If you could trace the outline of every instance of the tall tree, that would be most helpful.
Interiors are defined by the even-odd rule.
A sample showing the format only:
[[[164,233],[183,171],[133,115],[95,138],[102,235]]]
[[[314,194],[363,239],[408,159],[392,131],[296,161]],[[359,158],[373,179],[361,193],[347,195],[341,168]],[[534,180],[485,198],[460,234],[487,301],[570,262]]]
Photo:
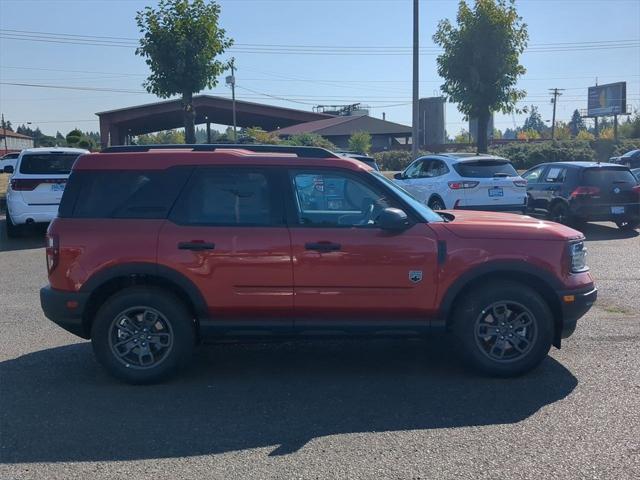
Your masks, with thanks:
[[[547,128],[538,110],[538,106],[531,105],[529,112],[529,116],[525,120],[523,125],[522,130],[527,131],[535,131],[542,135]]]
[[[519,111],[516,107],[518,101],[525,97],[526,92],[516,88],[517,79],[527,71],[518,61],[527,44],[528,36],[526,25],[516,11],[514,0],[476,0],[474,7],[470,7],[466,1],[462,0],[459,5],[455,27],[448,19],[440,21],[433,41],[445,50],[437,59],[438,74],[446,80],[441,89],[453,101],[457,103],[460,111],[469,117],[478,119],[477,150],[483,153],[487,151],[487,130],[491,113],[497,111],[508,113]]]
[[[586,130],[586,126],[580,112],[576,109],[573,113],[570,121],[568,125],[569,125],[571,136],[576,137],[581,130]]]
[[[217,78],[229,67],[229,63],[215,59],[234,43],[219,26],[220,6],[213,0],[160,0],[157,9],[149,7],[137,12],[136,21],[143,36],[140,40],[140,45],[136,50],[136,54],[145,57],[145,61],[152,72],[143,85],[148,91],[162,98],[168,98],[174,95],[181,95],[182,101],[186,143],[195,143],[195,110],[193,106],[193,94],[207,88],[212,88],[218,83]]]

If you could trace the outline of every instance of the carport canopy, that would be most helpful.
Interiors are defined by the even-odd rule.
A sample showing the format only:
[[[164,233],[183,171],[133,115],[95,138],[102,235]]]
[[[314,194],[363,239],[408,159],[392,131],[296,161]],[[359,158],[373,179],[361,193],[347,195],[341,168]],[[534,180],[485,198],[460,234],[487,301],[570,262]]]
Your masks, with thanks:
[[[100,123],[101,144],[104,148],[110,145],[123,145],[127,136],[132,136],[183,127],[183,109],[181,99],[175,99],[96,113]],[[275,130],[297,124],[329,118],[333,118],[333,115],[236,100],[236,124],[240,127],[259,127],[267,131]],[[227,98],[207,95],[198,95],[193,97],[193,103],[196,113],[196,124],[212,123],[226,125],[233,125],[233,101]]]

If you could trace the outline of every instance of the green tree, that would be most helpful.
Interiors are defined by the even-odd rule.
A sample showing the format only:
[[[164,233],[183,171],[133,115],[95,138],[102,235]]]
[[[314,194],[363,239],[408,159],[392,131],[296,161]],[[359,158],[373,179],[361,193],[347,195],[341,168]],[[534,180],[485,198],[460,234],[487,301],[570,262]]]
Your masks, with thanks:
[[[529,115],[525,120],[523,125],[522,130],[527,131],[535,131],[541,135],[544,133],[547,128],[539,112],[537,106],[531,105]]]
[[[581,130],[586,130],[586,126],[580,113],[577,108],[573,113],[570,121],[568,125],[569,125],[570,130],[572,137],[576,137]]]
[[[364,131],[360,131],[358,132],[354,132],[350,137],[348,142],[348,146],[349,150],[359,153],[363,153],[367,154],[371,151],[372,137],[368,132]]]
[[[619,137],[624,138],[640,138],[640,111],[636,110],[633,117],[627,119],[627,121],[623,123],[619,127]]]
[[[136,21],[143,36],[140,40],[140,45],[136,50],[136,54],[143,57],[151,72],[144,85],[147,91],[163,98],[168,98],[174,95],[181,95],[182,99],[186,143],[195,143],[195,110],[193,104],[193,94],[207,88],[212,88],[218,83],[217,78],[228,68],[229,64],[216,59],[234,42],[226,37],[226,31],[219,27],[220,6],[214,1],[198,0],[160,0],[157,10],[149,7],[137,12]]]
[[[77,146],[77,145],[83,137],[83,133],[78,129],[73,129],[65,137],[67,145],[71,147]]]
[[[517,111],[516,105],[527,93],[516,88],[517,79],[527,71],[519,62],[519,57],[525,49],[528,39],[527,28],[515,9],[514,0],[477,0],[473,9],[463,0],[459,4],[456,27],[447,19],[440,21],[433,41],[445,50],[437,59],[438,74],[446,80],[441,89],[450,99],[458,104],[458,109],[470,118],[478,118],[478,152],[487,152],[487,133],[488,123],[492,112],[499,111],[506,113]]]
[[[253,143],[260,144],[269,144],[273,145],[281,143],[280,138],[276,135],[272,133],[266,131],[259,127],[253,127],[246,129],[244,137],[248,139]]]
[[[175,130],[167,130],[159,132],[148,134],[141,135],[136,138],[136,143],[140,145],[167,144],[185,144],[185,136],[184,132]]]
[[[470,136],[469,132],[465,129],[463,128],[454,138],[454,143],[470,143]]]
[[[313,146],[318,147],[325,148],[329,150],[333,150],[337,147],[333,143],[328,140],[320,135],[313,133],[303,133],[299,134],[293,135],[283,142],[283,144],[297,146]]]

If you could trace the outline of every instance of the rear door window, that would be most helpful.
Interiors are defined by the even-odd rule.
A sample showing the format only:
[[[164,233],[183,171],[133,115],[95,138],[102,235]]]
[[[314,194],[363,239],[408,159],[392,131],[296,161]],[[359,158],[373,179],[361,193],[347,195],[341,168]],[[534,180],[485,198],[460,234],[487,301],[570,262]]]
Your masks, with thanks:
[[[567,169],[566,167],[550,166],[545,176],[545,183],[563,183],[566,177]]]
[[[197,169],[171,214],[171,219],[181,225],[231,226],[266,226],[283,224],[283,217],[276,198],[276,190],[273,186],[272,175],[264,169],[203,167]]]
[[[65,175],[69,174],[75,161],[80,154],[76,153],[52,153],[48,154],[28,154],[23,156],[20,162],[20,173],[26,174],[49,175]]]
[[[637,184],[635,178],[629,169],[617,168],[613,167],[609,168],[602,168],[589,168],[584,171],[583,178],[585,185],[603,187],[609,186],[615,183],[619,183],[621,184],[628,183],[633,185]]]
[[[476,161],[466,161],[453,164],[453,167],[460,176],[472,178],[492,178],[498,176],[506,176],[510,177],[519,175],[510,162],[505,160],[478,160]]]

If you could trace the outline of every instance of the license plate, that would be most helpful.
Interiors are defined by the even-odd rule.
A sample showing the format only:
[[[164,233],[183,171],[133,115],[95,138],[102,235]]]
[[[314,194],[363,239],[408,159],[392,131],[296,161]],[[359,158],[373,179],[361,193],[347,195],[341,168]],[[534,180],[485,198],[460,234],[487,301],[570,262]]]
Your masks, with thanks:
[[[488,191],[489,197],[503,197],[504,194],[503,189],[502,187],[491,187],[493,188],[489,188]]]
[[[624,214],[625,210],[624,206],[612,206],[611,209],[611,213],[614,214]]]
[[[57,192],[61,192],[64,191],[66,183],[55,183],[51,185],[51,191]]]

